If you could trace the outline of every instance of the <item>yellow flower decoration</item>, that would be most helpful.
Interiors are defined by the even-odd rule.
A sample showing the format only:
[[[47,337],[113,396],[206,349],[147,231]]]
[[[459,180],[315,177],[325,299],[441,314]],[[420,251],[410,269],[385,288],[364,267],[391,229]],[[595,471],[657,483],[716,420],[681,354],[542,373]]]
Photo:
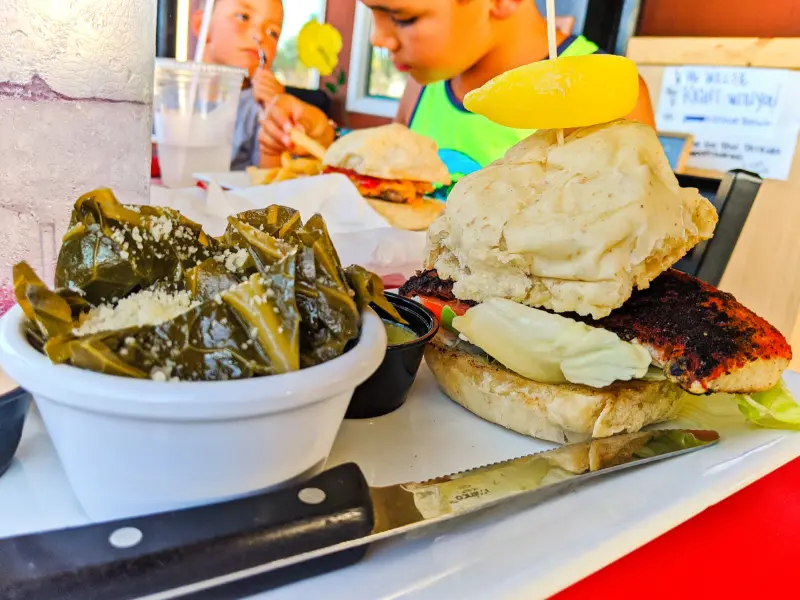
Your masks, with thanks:
[[[304,66],[318,70],[321,75],[326,76],[333,72],[338,63],[338,57],[343,45],[342,37],[338,30],[328,23],[322,24],[315,20],[311,20],[305,24],[299,33],[297,41],[298,55],[300,60]]]

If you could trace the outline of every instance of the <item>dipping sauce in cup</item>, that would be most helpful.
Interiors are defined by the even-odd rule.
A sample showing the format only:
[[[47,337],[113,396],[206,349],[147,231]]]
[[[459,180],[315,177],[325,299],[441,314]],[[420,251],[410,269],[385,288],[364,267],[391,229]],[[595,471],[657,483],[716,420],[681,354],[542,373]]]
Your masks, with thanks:
[[[371,418],[387,414],[399,408],[405,401],[416,376],[423,356],[425,346],[435,335],[438,330],[439,322],[431,311],[414,301],[386,291],[385,297],[397,310],[406,321],[407,325],[397,323],[387,314],[378,307],[373,307],[383,320],[387,330],[388,346],[387,354],[377,371],[366,381],[357,388],[348,407],[346,418]]]
[[[383,319],[384,324],[387,332],[387,341],[389,347],[400,345],[416,340],[419,336],[409,327],[392,321],[388,319]]]

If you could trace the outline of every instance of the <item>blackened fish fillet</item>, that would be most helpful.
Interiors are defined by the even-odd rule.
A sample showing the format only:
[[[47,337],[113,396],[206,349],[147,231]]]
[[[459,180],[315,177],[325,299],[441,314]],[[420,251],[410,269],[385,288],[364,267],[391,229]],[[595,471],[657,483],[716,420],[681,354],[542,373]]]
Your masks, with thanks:
[[[671,268],[652,281],[648,289],[636,291],[622,307],[600,320],[581,319],[591,325],[602,327],[617,334],[623,340],[640,343],[649,350],[655,364],[663,367],[666,376],[688,391],[697,394],[715,392],[746,393],[767,390],[776,384],[792,358],[791,348],[782,334],[765,320],[739,303],[733,296],[699,280]]]
[[[691,393],[700,394],[713,392],[746,393],[767,390],[776,384],[791,361],[791,349],[783,335],[765,320],[742,305],[731,295],[699,280],[675,270],[668,270],[655,279],[648,289],[636,291],[626,303],[603,319],[595,320],[573,314],[563,315],[616,333],[621,339],[639,343],[648,349],[655,364],[663,368],[667,378]],[[435,270],[426,270],[412,277],[400,290],[404,296],[426,295],[446,301],[456,300],[452,291],[453,281],[440,279]]]
[[[415,296],[427,296],[449,302],[457,300],[452,290],[454,281],[450,280],[444,280],[438,277],[438,272],[434,269],[427,269],[423,271],[419,271],[401,286],[399,290],[400,295],[411,298]],[[476,302],[468,300],[460,300],[464,305],[475,306]]]

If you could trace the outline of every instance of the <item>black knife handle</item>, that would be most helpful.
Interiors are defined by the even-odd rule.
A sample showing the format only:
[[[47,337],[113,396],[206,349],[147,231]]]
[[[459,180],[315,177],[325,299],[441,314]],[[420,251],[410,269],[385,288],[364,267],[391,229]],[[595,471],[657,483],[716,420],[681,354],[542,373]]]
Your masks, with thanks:
[[[351,463],[331,469],[304,483],[277,491],[218,504],[0,540],[0,597],[4,600],[124,600],[170,590],[366,536],[372,531],[374,517],[368,487],[360,468]],[[202,598],[231,598],[240,597],[354,563],[366,553],[365,545],[352,550],[264,573],[244,582],[239,582],[203,592]],[[141,541],[125,548],[138,537],[141,531]]]

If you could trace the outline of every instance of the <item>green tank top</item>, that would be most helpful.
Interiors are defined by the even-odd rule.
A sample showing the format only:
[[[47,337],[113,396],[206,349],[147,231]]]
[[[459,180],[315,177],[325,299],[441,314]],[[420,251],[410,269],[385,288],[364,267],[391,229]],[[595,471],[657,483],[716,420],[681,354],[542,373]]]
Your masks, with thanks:
[[[532,134],[535,130],[509,128],[495,123],[480,115],[470,113],[454,95],[450,81],[442,81],[423,87],[409,125],[411,130],[435,140],[439,148],[439,155],[448,168],[454,181],[502,157],[510,147]],[[558,50],[559,56],[569,56],[588,55],[598,52],[598,46],[582,36],[572,36],[563,41]],[[438,192],[438,196],[445,198],[451,186]]]

